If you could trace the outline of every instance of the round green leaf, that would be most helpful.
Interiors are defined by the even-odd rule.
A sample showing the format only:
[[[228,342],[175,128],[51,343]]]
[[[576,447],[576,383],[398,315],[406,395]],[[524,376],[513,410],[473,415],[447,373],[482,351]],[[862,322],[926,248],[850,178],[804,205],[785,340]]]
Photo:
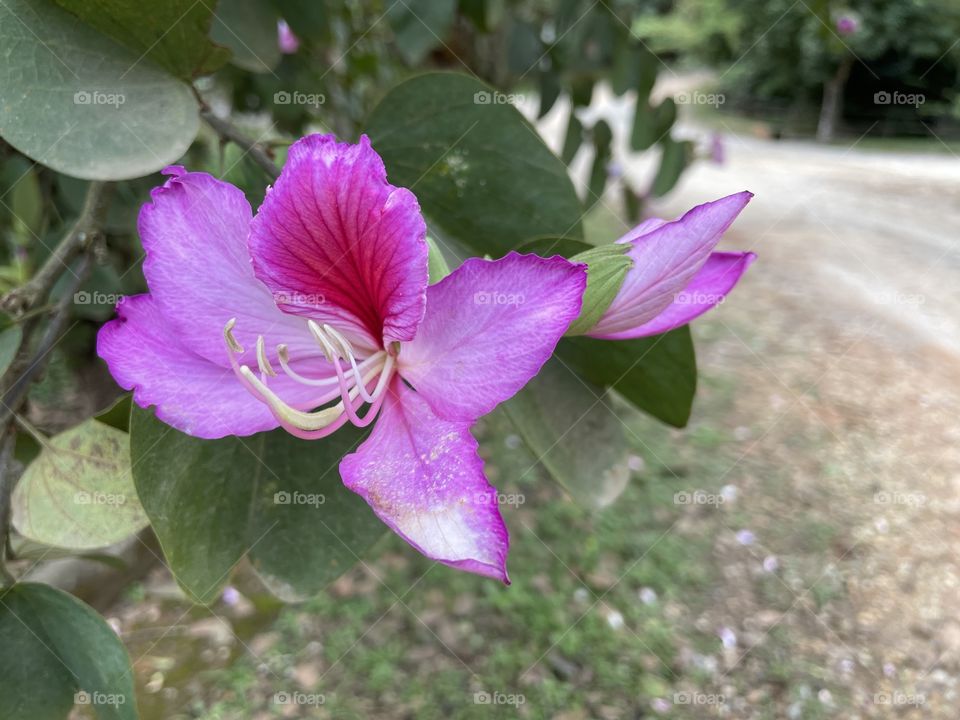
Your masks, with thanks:
[[[168,0],[152,4],[149,12],[144,12],[142,0],[56,0],[57,4],[75,14],[88,24],[134,51],[138,55],[147,57],[175,76],[188,80],[197,75],[211,73],[224,65],[230,58],[229,51],[212,43],[208,37],[215,3],[198,2],[194,0]]]
[[[391,183],[410,188],[415,193],[427,218],[447,235],[480,255],[501,256],[529,238],[541,236],[582,237],[581,206],[563,163],[553,155],[530,124],[504,96],[473,77],[450,73],[431,73],[411,78],[392,89],[373,112],[366,127],[374,147],[383,157]]]
[[[0,592],[0,719],[63,720],[75,703],[90,706],[98,720],[136,720],[137,714],[133,682],[133,671],[125,648],[113,630],[94,610],[70,595],[47,585],[20,583]]]
[[[101,34],[49,0],[5,0],[0,5],[0,54],[5,59],[0,69],[0,137],[36,161],[65,174],[86,179],[117,180],[142,176],[170,164],[184,153],[197,133],[199,122],[196,101],[189,87],[153,64]]]
[[[146,526],[147,519],[136,493],[131,475],[127,433],[91,418],[79,425],[49,439],[36,458],[27,468],[12,495],[12,516],[14,525],[21,534],[34,541],[63,548],[86,549],[102,547],[118,542]]]
[[[622,423],[610,407],[603,388],[584,381],[556,358],[552,358],[520,392],[502,406],[504,412],[513,422],[524,441],[553,478],[563,486],[577,502],[589,507],[603,507],[614,501],[625,488],[629,478],[628,458],[629,450]]]
[[[249,437],[203,440],[180,433],[156,419],[152,412],[134,406],[131,418],[131,454],[136,487],[172,572],[186,592],[198,601],[208,603],[217,598],[235,565],[246,555],[276,596],[292,602],[314,595],[349,568],[384,532],[384,526],[360,497],[344,488],[337,469],[342,456],[355,448],[365,434],[350,425],[320,441],[303,441],[281,430]]]

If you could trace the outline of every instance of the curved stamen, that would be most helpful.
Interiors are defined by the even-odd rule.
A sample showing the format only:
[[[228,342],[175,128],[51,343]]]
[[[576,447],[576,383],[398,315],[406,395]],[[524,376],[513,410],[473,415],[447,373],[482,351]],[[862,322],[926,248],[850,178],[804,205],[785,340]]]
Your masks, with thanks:
[[[376,388],[372,394],[366,393],[372,398],[370,408],[364,417],[360,418],[355,409],[349,404],[345,406],[345,412],[356,427],[364,427],[370,424],[376,416],[382,402],[385,388],[393,369],[393,358],[388,356],[387,360],[382,370]],[[340,383],[341,393],[347,393],[346,379],[342,370],[337,364],[336,368],[338,379]],[[369,380],[364,378],[362,384],[354,385],[355,390],[365,386]]]
[[[356,362],[352,346],[344,335],[328,324],[324,324],[322,329],[335,340],[339,344],[342,351],[342,357],[350,362],[355,381],[359,384],[361,376]],[[361,395],[366,402],[370,403],[374,402],[374,396],[367,393],[365,388],[361,386]]]
[[[320,387],[330,385],[336,386],[339,380],[335,377],[317,378],[309,378],[302,375],[293,370],[289,363],[290,361],[288,347],[284,344],[277,345],[277,353],[279,362],[285,374],[304,385],[315,386]],[[385,354],[384,351],[378,351],[377,353],[365,359],[359,363],[359,368],[363,373],[372,366],[383,363]]]
[[[266,404],[282,427],[295,436],[307,439],[315,439],[329,435],[349,420],[359,427],[369,425],[377,415],[383,402],[387,386],[394,371],[395,359],[382,350],[358,364],[346,339],[335,331],[332,335],[351,364],[349,378],[340,363],[341,355],[315,322],[308,320],[308,326],[327,358],[334,366],[336,378],[313,379],[299,375],[290,368],[287,345],[278,345],[277,352],[281,367],[291,379],[312,386],[334,386],[320,397],[312,400],[309,406],[317,408],[339,396],[340,400],[335,406],[309,411],[300,410],[283,400],[269,387],[267,378],[278,376],[267,355],[263,336],[258,336],[256,350],[257,363],[260,371],[259,379],[251,368],[238,362],[238,356],[244,352],[233,333],[236,318],[227,322],[223,331],[231,366],[236,376],[252,395]],[[358,412],[365,400],[372,405],[362,419]],[[378,381],[372,393],[366,388],[375,377]]]
[[[277,373],[272,366],[266,354],[264,337],[259,335],[256,344],[256,351],[258,366],[261,373],[271,377],[276,377]]]
[[[277,417],[303,430],[322,430],[340,418],[344,413],[346,405],[356,399],[357,394],[354,389],[349,390],[335,406],[321,410],[306,412],[294,409],[273,392],[270,388],[257,377],[250,368],[244,365],[240,367],[240,372],[256,391],[257,396],[267,403]]]

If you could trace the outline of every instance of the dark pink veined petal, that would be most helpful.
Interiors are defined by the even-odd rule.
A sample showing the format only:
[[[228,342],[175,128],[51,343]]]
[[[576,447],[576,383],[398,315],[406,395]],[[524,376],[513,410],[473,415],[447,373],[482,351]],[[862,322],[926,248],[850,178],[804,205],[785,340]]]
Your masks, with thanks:
[[[738,253],[714,252],[708,258],[705,264],[684,289],[676,295],[672,303],[651,321],[626,331],[604,335],[591,331],[589,335],[600,339],[615,340],[624,340],[660,334],[687,324],[724,300],[756,257],[752,252]]]
[[[275,346],[280,343],[288,344],[293,358],[321,357],[321,351],[309,334],[304,320],[285,313],[278,308],[270,291],[253,273],[247,243],[251,218],[251,209],[242,191],[205,173],[185,172],[182,167],[172,166],[163,171],[171,176],[163,186],[152,191],[152,200],[141,209],[138,225],[146,256],[143,269],[151,294],[168,322],[177,328],[180,341],[194,352],[217,364],[229,365],[222,329],[231,318],[237,318],[234,334],[244,348],[253,348],[258,335],[264,335],[269,358],[275,359]]]
[[[667,308],[700,270],[722,236],[752,197],[752,193],[742,192],[692,208],[681,218],[671,223],[655,219],[646,221],[618,241],[631,244],[628,254],[635,263],[627,273],[622,286],[616,297],[597,324],[588,334],[595,337],[608,337],[625,333],[647,324]]]
[[[120,387],[133,391],[134,401],[142,407],[157,406],[156,414],[161,420],[186,433],[203,438],[218,438],[230,435],[247,435],[277,427],[278,423],[265,405],[250,394],[235,376],[229,366],[212,362],[194,352],[183,343],[180,329],[169,322],[169,318],[153,296],[139,295],[127,298],[118,307],[118,318],[105,324],[98,334],[97,350]],[[308,407],[317,389],[306,388],[284,377],[270,378],[270,384],[291,403]]]
[[[293,144],[279,179],[266,197],[253,222],[249,243],[256,275],[272,289],[286,311],[331,324],[358,344],[377,349],[392,341],[412,340],[424,312],[425,290],[428,280],[426,230],[416,199],[410,191],[388,184],[382,161],[364,135],[356,145],[338,143],[332,135],[310,135]]]
[[[427,290],[427,310],[415,340],[402,345],[398,359],[399,373],[426,399],[438,415],[452,421],[473,421],[514,395],[540,370],[569,326],[579,313],[586,284],[586,267],[557,256],[549,258],[511,253],[496,261],[470,258],[451,274]]]
[[[340,472],[346,486],[363,497],[378,516],[396,533],[427,557],[456,568],[508,582],[506,560],[509,543],[508,533],[499,511],[496,491],[484,477],[482,460],[477,453],[478,444],[471,434],[469,423],[447,421],[435,416],[426,400],[395,377],[374,430],[355,452],[342,458]]]

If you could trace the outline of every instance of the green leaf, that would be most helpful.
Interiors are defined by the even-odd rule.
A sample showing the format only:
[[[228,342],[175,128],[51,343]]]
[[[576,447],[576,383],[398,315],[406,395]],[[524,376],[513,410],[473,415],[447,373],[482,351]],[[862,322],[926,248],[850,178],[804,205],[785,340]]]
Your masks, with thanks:
[[[173,573],[186,592],[200,602],[209,603],[217,597],[228,580],[232,568],[245,556],[281,600],[299,600],[316,594],[353,564],[384,532],[384,526],[360,497],[345,489],[338,473],[340,457],[356,448],[364,433],[349,426],[320,441],[302,441],[281,430],[248,437],[204,440],[185,435],[155,419],[153,412],[134,407],[131,423],[131,454],[137,490]]]
[[[505,12],[506,0],[459,0],[459,12],[471,20],[478,29],[483,32],[488,32],[495,30],[504,17]]]
[[[587,263],[588,267],[587,287],[583,297],[583,308],[580,315],[569,327],[566,334],[572,336],[583,334],[593,328],[613,301],[620,289],[628,270],[632,267],[633,261],[626,254],[630,244],[611,244],[593,248],[577,254],[569,259],[573,262]]]
[[[578,254],[591,250],[593,246],[583,241],[564,238],[545,237],[531,240],[525,243],[517,251],[521,253],[531,253],[546,257],[558,255],[569,259]]]
[[[658,171],[651,188],[651,194],[655,197],[661,197],[674,188],[682,173],[688,164],[693,152],[693,144],[689,141],[676,141],[671,138],[666,138],[662,143],[663,150]]]
[[[0,51],[5,59],[0,69],[0,137],[36,161],[65,174],[88,179],[117,180],[142,176],[174,162],[185,152],[196,135],[199,123],[196,101],[190,87],[91,28],[49,0],[5,0],[0,5]]]
[[[553,107],[561,92],[561,88],[560,81],[556,73],[553,69],[539,71],[539,103],[538,118],[543,118]]]
[[[507,39],[507,66],[511,74],[515,76],[524,77],[535,70],[543,54],[543,48],[537,27],[532,23],[514,18],[510,26]]]
[[[598,385],[612,388],[640,409],[673,426],[683,427],[689,420],[697,379],[694,349],[688,325],[661,335],[631,340],[606,341],[585,337],[564,338],[557,347],[557,355],[584,378]]]
[[[629,33],[622,33],[622,41],[617,44],[614,55],[614,62],[611,77],[612,90],[619,96],[632,89],[636,91],[638,103],[647,104],[650,93],[655,83],[658,63],[657,57],[641,44],[633,41]]]
[[[34,245],[43,231],[43,200],[38,172],[29,168],[16,182],[10,192],[10,199],[9,203],[12,216],[13,232],[17,242],[22,246],[27,247]]]
[[[574,79],[571,83],[571,99],[574,107],[588,107],[592,99],[594,84],[593,78],[587,76]]]
[[[135,52],[137,56],[148,58],[173,75],[188,81],[198,75],[211,73],[223,66],[231,57],[227,49],[214,45],[209,38],[215,3],[197,2],[193,0],[170,0],[152,4],[148,13],[140,0],[56,0],[57,4],[76,15],[86,23]]]
[[[108,546],[129,536],[147,525],[147,518],[136,494],[131,475],[128,434],[91,418],[76,426],[49,439],[37,458],[28,466],[12,494],[12,517],[14,526],[25,537],[44,544],[71,549],[88,549]]]
[[[628,222],[632,224],[636,224],[640,222],[641,214],[641,199],[628,182],[623,182],[622,190],[624,213]]]
[[[635,151],[642,151],[661,141],[667,136],[675,121],[677,113],[675,101],[671,98],[667,98],[655,108],[651,108],[646,101],[638,101],[631,136],[631,148]]]
[[[439,247],[433,238],[428,236],[427,241],[429,250],[428,263],[429,280],[430,284],[435,284],[451,273],[448,264]]]
[[[137,720],[132,668],[125,648],[113,630],[94,610],[70,595],[47,585],[21,582],[0,593],[0,719],[64,720],[77,699],[81,704],[90,704],[98,720]]]
[[[571,108],[561,154],[561,159],[563,163],[569,165],[575,156],[582,143],[583,135],[583,127],[581,122],[576,116],[574,108]]]
[[[125,433],[129,433],[129,428],[132,403],[132,395],[128,393],[121,396],[108,407],[95,415],[94,418],[99,422],[119,430]]]
[[[392,183],[413,189],[425,214],[443,233],[482,255],[501,256],[527,239],[540,236],[582,237],[581,206],[564,164],[551,153],[529,122],[509,103],[501,102],[503,95],[472,77],[451,73],[431,73],[411,78],[392,89],[373,112],[366,127],[373,145],[383,158]]]
[[[629,451],[622,423],[610,408],[603,388],[584,382],[554,357],[541,370],[519,393],[502,406],[502,411],[510,418],[536,458],[578,503],[591,507],[602,507],[612,502],[624,489],[629,479],[628,459]]]
[[[607,122],[600,119],[593,127],[591,133],[594,146],[594,157],[588,186],[591,200],[594,201],[602,196],[607,180],[607,167],[611,158],[612,132]]]
[[[456,8],[456,0],[404,0],[400,2],[394,2],[389,5],[386,14],[387,20],[393,30],[397,48],[406,63],[413,66],[421,63],[428,53],[440,45],[445,40],[453,21]]]
[[[4,375],[14,360],[22,342],[22,329],[21,325],[13,322],[11,318],[4,313],[0,313],[0,378]]]
[[[257,73],[269,73],[279,64],[281,57],[278,41],[277,29],[278,13],[267,0],[219,0],[216,5],[216,12],[211,31],[211,38],[217,43],[229,48],[232,53],[231,63],[247,71]]]

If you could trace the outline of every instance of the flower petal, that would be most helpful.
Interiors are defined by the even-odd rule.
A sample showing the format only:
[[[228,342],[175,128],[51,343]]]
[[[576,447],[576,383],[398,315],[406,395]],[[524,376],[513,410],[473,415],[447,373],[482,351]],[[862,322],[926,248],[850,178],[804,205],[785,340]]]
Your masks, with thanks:
[[[508,533],[499,512],[496,491],[486,480],[469,423],[450,422],[437,417],[422,397],[395,377],[373,432],[357,450],[340,461],[340,472],[346,486],[363,497],[375,512],[390,528],[424,555],[446,565],[493,578],[509,583],[505,565],[509,542]]]
[[[280,297],[283,309],[326,322],[349,334],[354,341],[374,348],[393,341],[412,340],[424,311],[425,291],[428,280],[426,230],[416,199],[410,191],[388,184],[383,163],[364,135],[357,145],[338,143],[332,135],[310,135],[293,144],[278,182],[268,193],[252,225],[250,248],[256,274]],[[321,305],[303,302],[302,298],[320,299]]]
[[[203,438],[217,438],[229,435],[247,435],[277,427],[278,423],[265,405],[252,396],[236,378],[232,370],[196,354],[183,343],[180,329],[169,322],[169,317],[152,295],[127,297],[118,307],[118,318],[104,325],[98,334],[97,351],[120,386],[133,392],[135,402],[142,407],[157,406],[156,414],[163,421],[188,434]],[[283,377],[270,379],[270,384],[292,402],[307,406],[315,392]]]
[[[468,259],[450,275],[427,290],[427,311],[416,337],[411,343],[402,345],[398,361],[400,372],[443,418],[456,421],[473,421],[516,393],[539,371],[570,324],[579,314],[586,285],[586,265],[572,263],[558,256],[547,258],[513,252],[498,260]]]
[[[619,240],[633,245],[628,254],[634,261],[634,265],[628,272],[619,293],[598,323],[588,334],[594,337],[608,337],[629,332],[651,321],[667,308],[700,270],[721,237],[753,196],[748,192],[741,192],[691,209],[681,218],[675,222],[647,221]]]
[[[592,337],[610,340],[624,340],[660,334],[687,324],[724,300],[725,296],[731,291],[745,271],[756,260],[756,255],[750,252],[742,253],[713,252],[708,258],[706,262],[687,287],[677,294],[671,304],[652,320],[642,325],[617,333],[602,335],[593,330],[588,334]]]
[[[250,207],[242,191],[205,173],[189,173],[174,165],[163,172],[171,176],[163,186],[152,191],[152,201],[141,209],[138,225],[145,252],[144,272],[151,294],[167,319],[177,328],[180,341],[196,353],[219,365],[227,364],[227,356],[222,333],[227,320],[237,318],[234,334],[243,347],[253,346],[258,335],[264,334],[270,358],[277,343],[287,343],[294,358],[321,357],[321,352],[310,336],[304,321],[279,310],[269,289],[254,276],[247,245],[251,215]]]

